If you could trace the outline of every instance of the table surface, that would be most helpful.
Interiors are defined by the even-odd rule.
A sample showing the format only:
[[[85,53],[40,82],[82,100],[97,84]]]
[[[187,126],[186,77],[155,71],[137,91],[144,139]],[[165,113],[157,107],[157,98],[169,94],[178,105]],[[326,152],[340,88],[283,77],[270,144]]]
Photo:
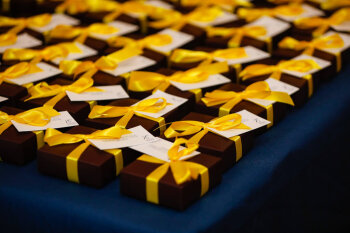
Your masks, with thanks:
[[[265,203],[289,181],[318,156],[324,148],[332,145],[332,141],[338,140],[337,135],[342,134],[349,125],[347,118],[350,114],[350,77],[350,66],[346,66],[344,70],[329,82],[323,83],[310,100],[302,108],[292,110],[285,119],[266,133],[256,139],[254,148],[236,165],[224,174],[221,184],[183,212],[176,211],[137,200],[121,195],[119,191],[119,180],[117,179],[102,189],[94,189],[39,174],[35,161],[26,166],[19,167],[2,163],[0,167],[0,224],[4,232],[121,232],[191,232],[214,231],[225,225],[230,227],[232,231],[239,228]]]

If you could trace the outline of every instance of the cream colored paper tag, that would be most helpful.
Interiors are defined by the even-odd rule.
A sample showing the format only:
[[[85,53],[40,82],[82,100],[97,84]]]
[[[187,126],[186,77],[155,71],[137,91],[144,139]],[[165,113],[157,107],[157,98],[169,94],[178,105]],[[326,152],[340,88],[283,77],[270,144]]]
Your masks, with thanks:
[[[182,91],[186,91],[194,89],[198,89],[210,87],[218,85],[220,85],[231,82],[231,80],[224,76],[220,74],[213,74],[215,75],[210,75],[208,79],[204,81],[195,83],[183,83],[172,81],[170,81],[172,85],[176,87]]]
[[[52,14],[51,19],[51,21],[46,25],[42,27],[30,27],[30,29],[31,29],[38,32],[43,33],[47,31],[49,31],[55,28],[56,26],[61,25],[69,25],[73,26],[81,24],[79,20],[64,14]]]
[[[129,98],[129,96],[123,88],[122,86],[118,85],[113,85],[109,86],[94,86],[104,91],[76,93],[70,91],[66,91],[67,95],[71,101],[91,101],[95,100],[96,101],[105,100],[109,100],[120,99]]]
[[[258,49],[252,46],[245,46],[244,48],[247,55],[246,57],[235,59],[228,59],[217,57],[214,58],[215,60],[220,62],[227,61],[229,65],[242,64],[260,60],[270,57],[270,54],[261,50]]]
[[[24,34],[17,35],[17,40],[14,44],[6,46],[0,46],[0,53],[3,53],[6,49],[15,48],[30,48],[42,45],[42,42],[26,33],[22,33]]]

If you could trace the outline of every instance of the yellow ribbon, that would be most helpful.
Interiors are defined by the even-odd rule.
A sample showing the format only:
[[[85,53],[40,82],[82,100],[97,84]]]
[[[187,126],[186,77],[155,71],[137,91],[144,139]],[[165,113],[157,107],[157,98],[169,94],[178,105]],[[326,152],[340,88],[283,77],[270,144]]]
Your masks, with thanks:
[[[4,54],[3,55],[3,60],[20,60],[22,61],[27,60],[31,60],[35,58],[35,63],[41,60],[50,61],[54,60],[55,58],[62,57],[62,58],[66,57],[71,53],[82,53],[82,52],[78,46],[74,43],[68,43],[70,42],[66,43],[62,43],[55,45],[49,46],[41,50],[25,49],[16,48],[10,49],[5,50]]]
[[[308,55],[312,56],[315,49],[323,50],[324,49],[332,49],[341,48],[344,46],[344,42],[340,35],[338,34],[331,34],[333,35],[319,37],[309,42],[307,41],[299,41],[291,37],[287,37],[280,41],[278,45],[280,48],[296,50],[304,50],[303,54],[304,53]],[[337,71],[340,71],[342,63],[341,59],[341,55],[342,54],[338,53],[334,55],[336,55],[337,63]]]
[[[117,124],[116,125],[107,129],[103,130],[98,130],[90,134],[74,134],[62,133],[56,130],[51,128],[47,129],[44,137],[44,141],[50,146],[53,146],[65,144],[73,144],[78,143],[83,141],[85,142],[81,144],[68,154],[66,158],[66,164],[67,176],[68,180],[74,182],[79,183],[78,161],[83,152],[92,144],[87,140],[92,139],[119,139],[122,135],[131,133],[130,132]],[[109,153],[117,150],[105,150]]]
[[[136,71],[131,72],[128,88],[129,90],[137,92],[141,92],[153,90],[160,90],[164,91],[168,88],[172,81],[183,83],[195,83],[202,82],[208,79],[210,75],[226,72],[228,71],[228,67],[227,62],[214,63],[210,64],[206,61],[197,67],[190,69],[186,71],[178,71],[173,74],[169,76],[164,75],[157,73],[152,72]]]
[[[135,47],[139,49],[142,49],[146,47],[148,48],[152,48],[152,46],[164,46],[172,43],[172,37],[166,34],[153,34],[155,35],[151,35],[139,40],[135,40],[131,38],[125,37],[113,37],[108,39],[107,41],[110,46],[115,47],[124,47],[126,46]]]
[[[163,124],[159,126],[162,133],[164,129],[165,122],[163,117],[161,117],[162,120],[157,119],[150,117],[138,112],[156,113],[160,111],[170,104],[166,100],[165,98],[149,98],[151,99],[146,99],[139,102],[133,106],[103,106],[97,105],[93,107],[88,117],[91,119],[102,118],[106,118],[123,117],[118,121],[118,125],[126,127],[128,123],[134,114],[141,117],[155,121],[160,122],[158,123]]]
[[[337,8],[348,7],[350,6],[350,0],[324,0],[326,1],[322,1],[321,6],[322,9],[327,10],[332,10]]]
[[[79,13],[90,12],[101,12],[105,11],[109,12],[114,10],[114,9],[118,7],[119,4],[117,2],[106,0],[65,0],[64,2],[57,7],[56,7],[55,11],[58,13],[62,13],[67,12],[70,14],[74,15]]]
[[[205,5],[208,6],[213,6],[213,5],[227,8],[228,7],[230,7],[230,10],[233,11],[238,7],[252,7],[253,5],[249,1],[245,0],[181,0],[181,5],[186,7],[201,6]]]
[[[343,22],[348,21],[350,20],[350,8],[345,8],[339,10],[332,15],[328,18],[315,17],[303,18],[298,19],[294,21],[294,24],[299,28],[306,29],[315,28],[317,29],[313,31],[313,37],[318,37],[324,34],[331,26],[336,25],[342,24]]]
[[[223,10],[219,7],[215,6],[210,7],[204,6],[200,6],[191,12],[185,15],[182,15],[181,13],[174,11],[170,11],[170,10],[164,15],[162,19],[152,22],[149,23],[150,26],[158,29],[165,28],[169,27],[175,30],[180,30],[185,24],[193,22],[211,22],[223,14]]]
[[[176,183],[176,184],[180,185],[188,181],[197,180],[200,176],[201,182],[201,192],[200,196],[202,196],[208,191],[209,187],[209,175],[208,168],[200,164],[183,160],[179,160],[184,156],[189,155],[193,152],[198,148],[198,144],[192,142],[182,138],[178,138],[180,139],[176,139],[174,143],[168,152],[168,156],[171,162],[166,162],[148,155],[143,155],[137,159],[146,162],[151,163],[162,164],[152,172],[146,177],[146,197],[147,201],[152,203],[159,204],[159,199],[158,184],[161,179],[167,172],[170,169]],[[186,144],[186,148],[180,151],[179,150],[181,144]]]
[[[244,26],[242,27],[236,28],[214,27],[210,27],[206,28],[207,36],[210,37],[218,36],[227,38],[231,38],[228,43],[228,47],[234,48],[239,47],[244,36],[246,36],[256,38],[266,35],[267,32],[264,26]]]
[[[204,60],[208,60],[211,61],[215,58],[232,59],[236,59],[243,58],[248,56],[244,48],[240,46],[240,48],[219,49],[209,53],[208,52],[200,51],[195,51],[182,49],[178,49],[174,50],[174,51],[170,57],[170,61],[172,62],[179,63],[190,63],[199,62]]]
[[[254,9],[242,8],[238,9],[237,15],[241,18],[243,18],[247,21],[250,22],[255,20],[263,16],[268,16],[273,17],[279,15],[292,16],[296,16],[301,15],[304,11],[304,10],[301,5],[297,4],[290,4],[288,5],[284,5],[278,6],[274,8],[258,8]]]
[[[0,84],[5,81],[7,82],[11,82],[11,79],[15,79],[20,77],[24,75],[33,74],[33,73],[42,72],[42,68],[41,70],[35,63],[22,62],[8,68],[3,72],[0,73]]]
[[[49,34],[49,38],[56,38],[71,39],[76,38],[75,41],[84,44],[85,41],[89,35],[95,34],[110,35],[119,31],[119,29],[113,26],[107,24],[99,23],[94,23],[87,27],[78,27],[67,25],[59,25],[52,29]]]
[[[12,125],[12,120],[13,120],[19,123],[35,126],[43,126],[47,125],[50,121],[52,117],[59,115],[59,113],[55,110],[51,108],[47,107],[39,107],[14,115],[8,115],[7,113],[0,111],[0,135],[8,128]]]
[[[207,92],[204,98],[201,99],[204,104],[208,107],[218,105],[222,105],[219,110],[219,116],[223,116],[228,115],[233,107],[243,100],[256,99],[262,99],[266,100],[275,101],[288,104],[294,106],[294,102],[288,94],[284,92],[279,92],[271,91],[267,82],[261,81],[262,82],[257,82],[250,85],[242,92],[227,91],[219,90],[215,90],[212,92]]]

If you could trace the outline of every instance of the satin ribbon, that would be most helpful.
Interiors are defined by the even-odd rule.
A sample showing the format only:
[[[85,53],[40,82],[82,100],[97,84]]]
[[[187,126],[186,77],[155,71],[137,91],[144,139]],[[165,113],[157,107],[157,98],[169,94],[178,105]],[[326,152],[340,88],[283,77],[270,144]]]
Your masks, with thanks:
[[[243,100],[256,99],[261,99],[280,102],[294,106],[294,102],[288,94],[284,92],[279,92],[271,91],[267,82],[261,81],[262,82],[257,82],[250,85],[242,92],[227,91],[219,90],[215,90],[212,92],[207,92],[204,98],[201,99],[204,104],[208,107],[219,105],[222,105],[219,110],[219,116],[223,116],[228,115],[233,107]]]
[[[40,72],[42,72],[42,69],[38,67],[35,63],[22,62],[8,68],[3,72],[0,73],[0,84],[5,81],[11,83],[11,79],[15,79],[20,77],[24,75],[32,74]]]
[[[55,110],[51,108],[47,107],[39,107],[14,115],[8,115],[7,113],[0,111],[0,135],[8,128],[12,125],[12,120],[16,122],[33,126],[43,126],[47,125],[50,121],[52,117],[59,115],[59,113]]]
[[[40,60],[51,61],[55,59],[56,58],[63,58],[67,57],[70,53],[82,53],[82,52],[78,46],[74,43],[68,43],[70,42],[66,43],[62,43],[55,45],[49,46],[41,50],[25,49],[14,48],[5,50],[4,54],[3,55],[3,60],[31,60],[35,58],[36,60],[33,62],[36,63],[40,61]]]
[[[68,25],[59,25],[50,31],[49,36],[49,37],[54,38],[58,38],[69,39],[76,38],[75,41],[84,44],[85,41],[89,35],[98,34],[106,35],[110,35],[119,31],[119,29],[110,25],[101,23],[94,23],[87,27],[76,27]]]
[[[161,121],[152,117],[150,117],[138,112],[156,113],[164,109],[168,105],[170,105],[165,98],[149,98],[151,99],[146,99],[139,102],[133,106],[103,106],[97,105],[93,107],[88,117],[91,119],[102,118],[108,118],[123,117],[118,121],[118,125],[119,125],[125,128],[132,117],[135,115],[161,123],[160,128],[161,132],[164,132],[165,122],[163,117],[161,117]]]
[[[236,28],[214,27],[210,27],[206,28],[207,36],[210,37],[218,36],[228,38],[230,38],[228,45],[229,47],[234,48],[239,47],[244,36],[252,37],[257,39],[262,36],[266,35],[267,32],[264,26],[244,26],[242,27]]]
[[[64,86],[56,84],[52,85],[50,85],[45,82],[43,82],[39,83],[28,89],[28,93],[32,96],[27,99],[24,101],[29,101],[27,100],[42,98],[55,96],[48,101],[43,105],[45,106],[53,108],[60,100],[66,96],[66,91],[71,91],[77,93],[87,92],[91,91],[92,92],[101,91],[103,90],[93,87],[93,79],[88,76],[84,75],[76,81],[70,85],[66,85]]]
[[[67,176],[68,180],[74,182],[79,183],[78,161],[80,157],[84,152],[91,144],[88,140],[91,139],[120,139],[124,134],[128,134],[131,132],[122,127],[116,124],[116,125],[107,129],[103,130],[98,130],[90,134],[74,134],[62,133],[59,131],[51,128],[47,129],[44,137],[44,141],[50,146],[54,146],[66,144],[73,144],[77,143],[84,142],[78,146],[71,152],[67,155],[66,160],[66,164]],[[107,150],[105,151],[114,155],[116,151],[121,151],[118,149],[114,150]]]
[[[142,53],[142,51],[136,48],[130,47],[126,47],[106,56],[101,56],[98,60],[94,62],[90,61],[86,61],[82,62],[83,61],[67,60],[61,61],[59,68],[62,70],[64,74],[69,75],[74,75],[74,78],[83,73],[85,76],[92,77],[97,71],[102,70],[113,70],[117,68],[119,63]]]
[[[332,10],[337,8],[348,7],[350,6],[350,0],[326,0],[322,2],[321,3],[321,8],[325,10]]]
[[[299,50],[304,50],[303,53],[304,53],[311,56],[313,55],[315,49],[323,50],[324,49],[333,49],[340,48],[344,47],[344,42],[340,35],[338,34],[333,34],[329,36],[323,36],[315,39],[309,42],[307,41],[299,41],[291,37],[287,37],[283,39],[283,40],[279,42],[278,47],[286,49]],[[342,54],[339,53],[335,54],[337,59],[337,71],[339,72],[341,68],[342,63],[341,59],[341,55]]]
[[[205,5],[208,6],[213,6],[213,5],[222,7],[226,9],[226,8],[230,7],[230,10],[233,11],[238,7],[251,7],[254,5],[253,4],[246,0],[181,0],[181,5],[186,7],[201,6]]]
[[[181,13],[174,11],[170,11],[165,14],[167,15],[164,15],[163,19],[153,22],[149,22],[149,25],[154,28],[158,29],[165,28],[169,27],[175,30],[180,30],[185,24],[193,22],[201,22],[206,23],[214,21],[215,19],[219,17],[223,14],[223,10],[219,7],[214,6],[210,7],[204,6],[200,6],[191,12],[185,15],[182,15]]]
[[[108,44],[113,47],[124,47],[126,46],[135,47],[139,49],[142,49],[146,47],[148,48],[152,48],[152,46],[164,46],[172,43],[172,37],[166,34],[153,34],[155,35],[151,35],[139,40],[135,40],[131,38],[125,37],[113,37],[107,40]]]
[[[219,49],[209,53],[208,52],[200,51],[196,51],[181,49],[175,49],[170,57],[170,62],[181,63],[190,63],[199,62],[205,60],[213,61],[215,58],[232,59],[238,59],[243,58],[248,56],[244,48],[240,46],[240,48]]]
[[[214,63],[210,64],[206,61],[197,67],[190,69],[186,71],[178,71],[173,74],[168,76],[153,72],[135,71],[131,72],[128,88],[129,90],[137,92],[141,92],[153,90],[160,90],[164,91],[168,88],[172,81],[183,83],[197,83],[202,82],[208,79],[210,75],[226,72],[229,70],[227,62]]]
[[[108,12],[112,11],[118,7],[120,5],[116,2],[107,0],[65,0],[63,3],[56,7],[55,11],[58,13],[62,13],[67,12],[72,15],[79,14],[77,13],[92,12]]]
[[[147,201],[152,203],[159,204],[159,199],[158,184],[164,175],[168,172],[169,168],[175,181],[178,186],[186,182],[193,180],[201,179],[201,192],[200,196],[202,196],[208,191],[209,187],[209,175],[208,168],[200,164],[183,160],[179,160],[183,157],[191,154],[198,148],[198,144],[192,142],[182,138],[178,138],[180,139],[176,139],[174,143],[168,152],[169,162],[164,161],[148,155],[143,155],[136,160],[147,162],[147,163],[151,163],[160,164],[160,166],[150,173],[146,178],[146,197]],[[186,148],[179,151],[179,149],[181,144],[185,144]]]
[[[332,15],[328,18],[317,17],[301,18],[294,21],[294,25],[295,24],[297,28],[306,29],[317,28],[313,31],[312,35],[315,37],[318,37],[324,34],[331,26],[336,25],[342,24],[343,22],[348,21],[350,20],[350,8],[346,8],[339,10]]]
[[[10,33],[16,34],[23,30],[24,28],[29,27],[43,27],[50,23],[53,17],[49,14],[42,14],[40,15],[34,16],[26,18],[12,18],[1,16],[0,19],[0,27],[9,26],[16,26],[7,32]]]
[[[238,9],[237,15],[241,18],[243,18],[247,21],[250,22],[255,20],[263,16],[267,16],[274,17],[278,15],[292,16],[296,16],[301,15],[304,11],[304,10],[301,5],[297,4],[290,4],[288,5],[284,5],[278,6],[274,8],[260,8],[254,9],[242,8]]]

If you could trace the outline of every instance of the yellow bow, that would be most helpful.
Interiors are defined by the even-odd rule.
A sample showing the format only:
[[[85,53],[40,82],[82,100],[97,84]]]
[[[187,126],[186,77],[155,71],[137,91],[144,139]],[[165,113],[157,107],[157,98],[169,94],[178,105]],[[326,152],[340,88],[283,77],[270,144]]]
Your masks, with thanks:
[[[348,7],[350,6],[350,0],[324,0],[326,1],[322,1],[321,6],[322,9],[327,10],[332,10],[337,8]]]
[[[50,121],[52,117],[59,115],[59,113],[55,110],[51,108],[47,107],[39,107],[14,115],[8,115],[7,113],[0,111],[0,135],[8,128],[12,125],[11,119],[19,123],[35,126],[43,126],[47,125]]]
[[[88,36],[95,33],[95,34],[99,34],[108,35],[118,32],[119,29],[107,24],[99,23],[94,23],[87,27],[76,27],[68,25],[59,25],[50,31],[49,37],[54,38],[58,38],[71,39],[76,37],[75,41],[84,44],[84,43]]]
[[[148,155],[142,155],[138,160],[150,163],[162,164],[152,172],[146,177],[146,197],[147,201],[157,204],[159,204],[158,182],[167,172],[170,169],[176,183],[176,184],[180,185],[188,181],[195,180],[200,176],[201,182],[201,197],[208,191],[209,187],[209,177],[208,168],[200,164],[183,160],[179,160],[184,156],[189,155],[193,152],[198,148],[198,144],[192,142],[182,138],[178,138],[174,143],[168,152],[168,156],[171,162],[166,162]],[[181,144],[186,144],[186,148],[180,151],[179,150]]]
[[[337,25],[338,25],[346,21],[350,20],[350,8],[346,8],[339,10],[332,15],[328,18],[315,17],[305,18],[301,18],[294,21],[294,23],[298,28],[307,29],[314,28],[318,28],[312,32],[314,37],[318,37],[322,35],[328,30],[330,26]]]
[[[34,64],[35,63],[36,63],[43,59],[43,60],[47,61],[51,61],[58,57],[62,58],[66,57],[71,53],[82,53],[82,52],[78,46],[74,43],[68,43],[70,42],[66,43],[62,43],[55,45],[49,46],[41,50],[25,49],[20,49],[16,48],[10,49],[5,50],[4,54],[3,55],[3,60],[31,60],[35,58]]]
[[[16,34],[23,30],[24,28],[29,27],[42,27],[46,25],[51,22],[52,16],[49,14],[42,14],[40,15],[34,16],[26,18],[17,18],[19,19],[14,18],[4,17],[5,16],[0,17],[0,25],[1,27],[8,26],[16,26],[7,32],[9,33]]]
[[[25,100],[26,101],[33,99],[49,97],[55,96],[43,105],[45,106],[53,108],[62,98],[66,96],[66,91],[71,91],[77,93],[79,93],[91,91],[92,92],[101,91],[103,90],[93,87],[93,79],[88,76],[84,75],[76,81],[70,85],[62,86],[57,84],[53,85],[49,85],[45,82],[42,82],[37,84],[29,89],[28,93],[32,96]]]
[[[11,82],[11,78],[12,79],[18,78],[24,75],[33,74],[33,73],[42,72],[42,68],[41,70],[35,63],[31,62],[31,63],[26,62],[22,62],[8,68],[3,72],[0,73],[0,85],[3,81],[10,82]]]
[[[199,62],[204,60],[208,60],[211,61],[215,58],[232,59],[236,59],[243,58],[248,56],[244,48],[240,47],[241,48],[236,48],[220,49],[216,50],[213,52],[195,51],[182,49],[178,49],[174,50],[174,51],[170,57],[170,61],[172,62],[179,63],[190,63]]]
[[[220,131],[224,131],[234,129],[251,129],[240,121],[242,118],[240,114],[234,113],[214,119],[207,123],[202,122],[198,121],[180,121],[172,123],[169,127],[164,133],[167,138],[180,137],[191,135],[195,134],[190,140],[195,143],[199,143],[200,141],[209,131],[215,133],[215,132],[210,129],[215,129]]]
[[[341,48],[344,46],[344,42],[340,35],[338,34],[332,34],[332,35],[320,37],[313,40],[309,42],[307,41],[299,41],[291,37],[287,37],[280,41],[278,45],[281,48],[296,50],[304,50],[303,54],[304,53],[311,56],[313,55],[314,49],[318,49],[321,50],[326,49]],[[340,71],[342,63],[341,60],[341,54],[337,53],[339,54],[336,54],[337,62],[337,70]]]
[[[278,6],[274,8],[262,8],[256,9],[240,8],[237,13],[240,18],[244,18],[246,21],[250,22],[255,20],[263,16],[269,16],[273,17],[277,15],[296,16],[300,15],[302,14],[304,10],[301,5],[297,4],[290,4],[288,5],[284,5]]]
[[[266,100],[275,101],[288,104],[294,106],[294,102],[288,94],[284,92],[279,92],[271,91],[267,82],[261,81],[262,82],[257,82],[250,85],[242,92],[227,91],[219,90],[215,90],[212,92],[207,92],[204,98],[201,99],[204,104],[208,107],[219,105],[223,105],[220,107],[219,116],[228,115],[233,107],[243,100],[256,99],[262,99]]]
[[[64,2],[57,7],[55,11],[58,13],[62,13],[67,12],[70,14],[74,15],[79,13],[90,12],[101,12],[103,11],[108,12],[112,11],[117,8],[119,4],[117,2],[106,0],[65,0]]]
[[[151,72],[135,71],[131,72],[128,88],[129,90],[137,92],[141,92],[153,90],[158,89],[164,91],[168,88],[172,81],[183,83],[193,83],[202,82],[208,79],[210,75],[227,72],[229,68],[226,62],[215,63],[209,64],[209,62],[204,62],[197,67],[190,69],[186,71],[179,71],[169,76],[164,75],[157,73]]]
[[[74,75],[74,78],[83,73],[86,76],[92,77],[97,71],[102,70],[113,70],[117,68],[119,63],[130,58],[138,55],[142,53],[141,49],[131,47],[127,47],[106,56],[101,56],[98,60],[94,62],[90,61],[84,61],[84,62],[72,60],[67,60],[61,61],[59,67],[63,72],[64,74],[69,75]]]
[[[88,117],[91,119],[102,118],[111,118],[124,116],[118,121],[118,125],[126,127],[128,123],[134,114],[138,116],[153,120],[156,120],[143,114],[136,112],[138,111],[150,113],[156,113],[160,111],[170,104],[166,100],[165,98],[149,98],[151,99],[146,99],[139,102],[133,106],[102,106],[98,105],[94,106],[90,113]]]
[[[92,144],[87,139],[119,139],[123,135],[131,132],[118,125],[114,126],[104,130],[98,130],[90,134],[74,134],[62,133],[56,130],[51,128],[47,129],[45,133],[44,140],[49,146],[53,146],[65,144],[73,144],[85,141],[68,154],[66,158],[66,166],[67,176],[68,180],[79,183],[78,166],[78,161],[83,152]],[[115,149],[113,150],[106,150],[106,152],[116,155],[116,151],[120,155],[120,149]],[[117,164],[121,166],[123,164]],[[117,156],[114,157],[117,159]]]
[[[209,22],[213,21],[217,18],[223,14],[223,10],[219,7],[213,6],[214,7],[200,6],[191,12],[185,15],[182,15],[181,13],[174,11],[170,11],[165,14],[163,18],[157,21],[151,22],[149,24],[150,26],[158,29],[163,28],[170,27],[175,30],[179,30],[186,24],[194,21],[195,22]]]
[[[172,43],[172,37],[166,34],[153,34],[155,35],[151,35],[139,40],[135,40],[131,38],[125,37],[113,37],[107,40],[108,44],[113,47],[123,47],[127,46],[134,47],[141,49],[145,48],[146,47],[150,48],[153,46],[164,46]]]
[[[215,27],[209,27],[206,29],[208,37],[221,36],[219,37],[231,38],[228,43],[228,47],[234,48],[239,47],[244,36],[246,36],[256,38],[266,35],[267,32],[264,26],[243,26],[243,27],[235,28]]]

